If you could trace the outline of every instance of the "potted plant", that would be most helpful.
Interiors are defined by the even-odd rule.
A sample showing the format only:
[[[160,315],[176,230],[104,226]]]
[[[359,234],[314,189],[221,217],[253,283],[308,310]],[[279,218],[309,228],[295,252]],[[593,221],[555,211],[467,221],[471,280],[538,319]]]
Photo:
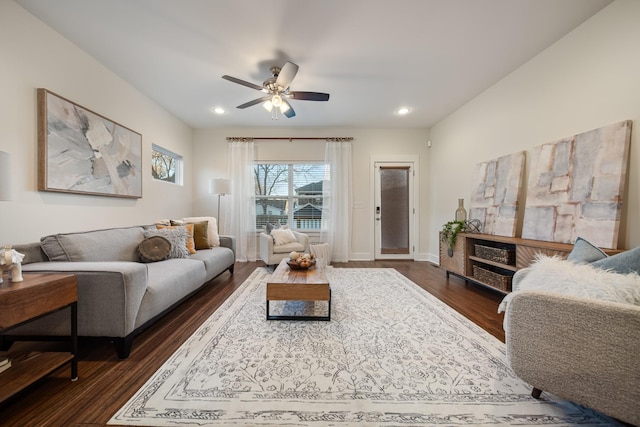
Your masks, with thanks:
[[[440,233],[440,238],[442,242],[446,242],[448,245],[447,253],[451,258],[453,255],[453,249],[455,245],[457,234],[466,231],[467,221],[453,220],[455,221],[450,221],[443,225],[442,229]]]

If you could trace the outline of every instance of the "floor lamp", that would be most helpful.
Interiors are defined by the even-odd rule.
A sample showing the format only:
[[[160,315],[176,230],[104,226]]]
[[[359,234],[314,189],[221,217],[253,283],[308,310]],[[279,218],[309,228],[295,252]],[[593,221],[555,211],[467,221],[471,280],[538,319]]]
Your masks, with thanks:
[[[218,222],[218,228],[221,229],[220,212],[220,197],[225,195],[230,194],[231,188],[231,180],[223,178],[215,178],[210,180],[209,185],[209,194],[217,194],[218,198],[218,203],[217,208],[218,212],[216,218]]]
[[[11,200],[11,181],[10,158],[10,154],[2,151],[0,151],[0,201],[5,200]]]

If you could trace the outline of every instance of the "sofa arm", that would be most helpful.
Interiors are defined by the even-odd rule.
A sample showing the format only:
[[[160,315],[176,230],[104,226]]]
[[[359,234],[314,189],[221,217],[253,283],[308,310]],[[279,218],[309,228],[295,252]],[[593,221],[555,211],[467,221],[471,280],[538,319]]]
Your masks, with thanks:
[[[78,286],[78,335],[83,336],[94,336],[125,337],[134,330],[136,317],[143,297],[146,291],[148,274],[146,264],[132,262],[43,262],[24,265],[23,273],[37,272],[42,273],[72,273],[76,275]],[[68,326],[47,322],[46,316],[41,323],[33,322],[25,326],[22,332],[37,333],[47,335],[58,335],[60,330],[68,332]],[[68,315],[62,318],[68,323]],[[33,329],[42,330],[37,332]]]
[[[304,245],[304,253],[308,253],[309,251],[309,236],[306,234],[295,231],[293,231],[294,235],[295,235],[298,242]]]
[[[232,250],[234,254],[234,258],[235,260],[236,248],[236,240],[235,236],[227,235],[220,235],[219,238],[220,242],[220,246],[225,247],[226,247]]]
[[[640,306],[580,298],[539,291],[521,291],[514,295],[509,305],[505,318],[507,353],[511,367],[519,377],[536,388],[589,407],[629,423],[640,424],[640,365],[638,357],[640,353]]]

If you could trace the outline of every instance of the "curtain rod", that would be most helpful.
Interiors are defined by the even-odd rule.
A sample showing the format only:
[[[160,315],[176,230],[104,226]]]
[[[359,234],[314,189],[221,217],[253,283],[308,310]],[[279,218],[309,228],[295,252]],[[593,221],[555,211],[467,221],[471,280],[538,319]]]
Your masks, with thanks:
[[[230,142],[247,142],[259,140],[287,140],[291,142],[294,140],[317,140],[337,142],[346,142],[353,141],[354,137],[227,137],[226,140]]]

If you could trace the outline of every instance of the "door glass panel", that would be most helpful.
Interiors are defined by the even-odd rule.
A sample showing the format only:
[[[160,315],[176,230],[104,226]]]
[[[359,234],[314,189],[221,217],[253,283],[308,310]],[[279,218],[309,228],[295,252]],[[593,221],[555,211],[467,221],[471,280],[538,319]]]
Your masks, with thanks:
[[[381,209],[380,215],[381,225],[381,254],[409,254],[409,223],[410,219],[409,204],[409,177],[410,169],[406,167],[381,167],[380,171]]]

